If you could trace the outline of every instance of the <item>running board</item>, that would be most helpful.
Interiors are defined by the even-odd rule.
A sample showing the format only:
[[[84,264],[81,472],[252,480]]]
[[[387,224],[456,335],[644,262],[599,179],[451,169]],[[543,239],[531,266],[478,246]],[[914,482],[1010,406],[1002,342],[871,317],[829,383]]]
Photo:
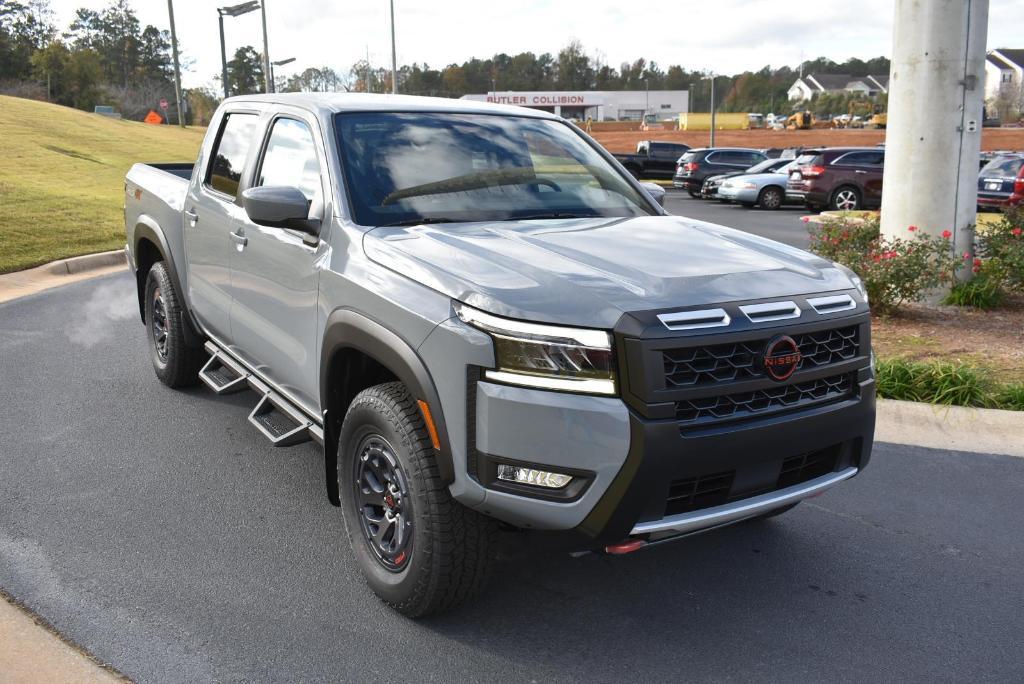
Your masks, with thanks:
[[[214,345],[207,342],[205,349],[212,354],[210,358],[199,372],[200,379],[212,390],[219,395],[231,394],[249,388],[248,380],[250,373],[243,368],[236,362]]]
[[[315,439],[322,443],[322,430],[309,419],[272,390],[267,390],[249,416],[249,420],[274,446],[281,447],[291,446]]]

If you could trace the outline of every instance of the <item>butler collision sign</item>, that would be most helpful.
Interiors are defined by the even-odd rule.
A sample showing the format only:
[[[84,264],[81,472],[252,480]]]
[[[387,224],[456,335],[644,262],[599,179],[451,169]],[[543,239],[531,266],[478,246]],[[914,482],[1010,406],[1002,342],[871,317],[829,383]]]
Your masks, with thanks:
[[[688,111],[688,91],[653,90],[649,91],[493,91],[486,93],[464,95],[463,99],[542,109],[562,116],[579,119],[592,118],[598,121],[609,119],[628,120],[641,120],[645,113],[656,115],[660,119],[676,119],[678,115]]]
[[[537,92],[533,93],[489,93],[486,97],[487,102],[503,104],[510,104],[524,106],[594,106],[604,103],[605,99],[600,94],[592,92],[566,93],[548,92]]]

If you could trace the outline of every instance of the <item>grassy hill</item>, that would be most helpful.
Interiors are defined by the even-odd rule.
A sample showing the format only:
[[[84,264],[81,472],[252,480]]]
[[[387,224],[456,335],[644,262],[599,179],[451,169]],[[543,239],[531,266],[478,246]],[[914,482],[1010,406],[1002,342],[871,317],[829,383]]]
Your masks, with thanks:
[[[111,119],[54,104],[0,96],[0,273],[23,269],[61,258],[123,247],[125,240],[123,221],[123,177],[130,166],[137,161],[188,161],[196,158],[206,129],[151,125]]]

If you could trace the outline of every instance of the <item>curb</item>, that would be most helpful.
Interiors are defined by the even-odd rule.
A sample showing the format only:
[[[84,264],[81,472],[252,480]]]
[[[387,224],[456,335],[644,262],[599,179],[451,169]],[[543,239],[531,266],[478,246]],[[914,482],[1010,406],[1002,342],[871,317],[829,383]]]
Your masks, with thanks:
[[[123,250],[112,251],[85,255],[58,260],[33,268],[0,275],[0,304],[5,302],[63,285],[124,270],[127,264],[126,256]]]
[[[121,683],[130,681],[111,667],[101,663],[80,648],[64,639],[43,619],[30,612],[0,589],[0,676],[0,680],[7,682],[40,682],[51,681],[72,682]]]
[[[947,450],[1005,455],[1024,458],[1024,412],[929,404],[878,398],[875,441]]]

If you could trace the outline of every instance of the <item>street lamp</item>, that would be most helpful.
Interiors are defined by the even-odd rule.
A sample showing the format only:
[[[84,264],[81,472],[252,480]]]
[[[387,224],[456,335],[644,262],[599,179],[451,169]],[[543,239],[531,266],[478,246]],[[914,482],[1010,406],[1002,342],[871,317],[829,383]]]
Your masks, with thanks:
[[[391,0],[390,5],[391,33],[392,81],[392,94],[397,94],[397,64],[396,51],[395,28],[394,0]]]
[[[276,81],[274,73],[274,66],[280,66],[294,62],[296,58],[292,57],[283,60],[275,61],[271,63],[270,74],[272,86],[276,92]]]
[[[218,8],[217,7],[219,26],[222,63],[222,81],[225,99],[230,96],[226,65],[226,53],[223,22],[224,16],[236,17],[256,10],[260,8],[260,3],[256,0],[252,0],[236,5]]]

